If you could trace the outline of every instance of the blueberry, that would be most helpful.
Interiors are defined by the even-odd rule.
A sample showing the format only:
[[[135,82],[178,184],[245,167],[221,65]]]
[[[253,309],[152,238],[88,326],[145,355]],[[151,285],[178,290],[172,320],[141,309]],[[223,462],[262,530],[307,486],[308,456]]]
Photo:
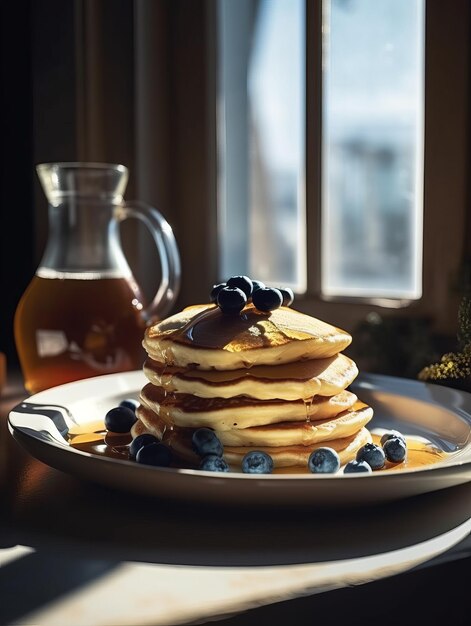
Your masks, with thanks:
[[[372,470],[376,470],[380,469],[384,467],[385,461],[385,454],[383,450],[379,445],[372,443],[367,443],[358,450],[356,456],[356,461],[365,461],[370,466]]]
[[[339,456],[336,451],[328,447],[320,447],[311,453],[308,460],[308,468],[313,473],[336,473],[340,468],[340,461]]]
[[[343,470],[345,474],[352,473],[372,473],[372,470],[369,464],[365,461],[359,461],[353,460],[346,464],[345,468]]]
[[[223,313],[232,314],[239,313],[244,307],[247,302],[247,297],[241,289],[237,288],[224,287],[219,291],[217,298],[217,303]]]
[[[123,406],[129,408],[135,412],[139,405],[140,405],[139,401],[136,400],[132,398],[127,398],[120,402],[119,406]]]
[[[229,472],[229,467],[226,461],[221,457],[217,455],[210,454],[203,457],[199,467],[200,470],[218,472]]]
[[[388,461],[395,463],[399,463],[405,460],[407,453],[407,447],[405,442],[401,438],[397,437],[394,437],[389,439],[385,442],[383,447],[385,455]]]
[[[262,451],[250,451],[243,457],[241,465],[243,473],[260,474],[265,474],[272,473],[274,465],[273,460],[270,455]]]
[[[251,296],[253,289],[253,284],[251,279],[246,276],[242,275],[243,276],[234,276],[230,278],[227,282],[227,286],[231,288],[237,288],[241,290],[245,293],[247,299]]]
[[[137,463],[148,465],[163,467],[166,467],[170,465],[172,458],[172,454],[170,448],[164,444],[159,442],[151,443],[140,448],[136,455],[136,459]]]
[[[283,301],[282,302],[282,306],[289,306],[293,303],[294,299],[294,295],[293,291],[289,288],[278,288],[282,296]]]
[[[193,433],[192,440],[192,446],[194,451],[200,456],[212,455],[221,456],[223,455],[223,446],[213,430],[206,428],[200,428]]]
[[[210,298],[211,302],[216,303],[217,301],[217,297],[220,291],[225,287],[226,287],[226,283],[222,282],[223,283],[215,284],[213,287],[210,293]]]
[[[252,295],[257,290],[266,288],[266,284],[261,281],[256,280],[252,280],[253,289],[252,290]]]
[[[266,312],[271,311],[278,308],[282,305],[283,298],[279,290],[274,288],[263,288],[254,292],[252,299],[253,303],[258,310]]]
[[[125,433],[129,432],[134,424],[137,420],[136,416],[133,410],[124,406],[118,406],[108,411],[104,419],[105,426],[108,431],[119,433]]]
[[[405,438],[403,434],[396,430],[391,430],[383,434],[380,440],[381,445],[384,446],[385,442],[392,438],[398,438],[402,440],[405,444]]]
[[[135,459],[139,450],[143,447],[149,445],[153,443],[159,443],[159,440],[154,436],[150,434],[144,433],[145,434],[138,435],[131,443],[129,447],[129,455],[130,459]]]

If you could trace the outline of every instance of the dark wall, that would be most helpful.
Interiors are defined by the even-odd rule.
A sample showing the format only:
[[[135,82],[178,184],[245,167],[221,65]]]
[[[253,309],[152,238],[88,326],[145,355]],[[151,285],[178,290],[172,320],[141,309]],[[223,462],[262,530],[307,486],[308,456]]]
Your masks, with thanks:
[[[17,304],[38,266],[47,238],[47,203],[35,172],[35,165],[42,162],[89,160],[126,163],[133,139],[132,106],[116,106],[126,98],[132,64],[133,0],[104,0],[90,5],[76,0],[19,0],[0,3],[1,29],[1,82],[2,90],[1,143],[3,154],[0,215],[0,351],[6,353],[9,364],[18,364],[13,335],[13,321]],[[98,121],[94,126],[86,119],[88,102]],[[94,128],[89,137],[80,129],[86,126]],[[101,64],[96,63],[90,49],[93,45],[100,49],[92,51]],[[119,116],[124,109],[128,117],[123,121]]]
[[[1,85],[2,89],[1,144],[2,156],[0,196],[0,350],[6,353],[9,362],[16,360],[13,338],[13,316],[18,301],[29,281],[34,270],[34,218],[33,195],[34,176],[33,165],[33,94],[32,77],[31,2],[27,0],[0,3],[1,31]]]

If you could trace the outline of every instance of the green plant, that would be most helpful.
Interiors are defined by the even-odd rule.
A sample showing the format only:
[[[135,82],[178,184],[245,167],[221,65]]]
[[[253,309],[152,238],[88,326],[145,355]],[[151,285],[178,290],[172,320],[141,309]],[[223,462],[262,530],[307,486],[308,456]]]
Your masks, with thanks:
[[[427,381],[463,381],[466,385],[471,379],[471,293],[467,293],[463,298],[460,305],[458,315],[458,331],[457,336],[459,343],[460,350],[455,352],[450,352],[443,355],[439,362],[433,364],[425,367],[420,371],[418,376],[420,380]]]

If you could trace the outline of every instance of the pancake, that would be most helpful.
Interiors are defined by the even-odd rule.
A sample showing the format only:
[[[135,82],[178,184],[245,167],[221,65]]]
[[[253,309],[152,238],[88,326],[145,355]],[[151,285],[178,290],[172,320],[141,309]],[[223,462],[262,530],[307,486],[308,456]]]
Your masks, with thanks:
[[[299,445],[272,447],[260,446],[226,446],[224,450],[224,457],[234,471],[240,471],[241,461],[245,454],[251,450],[261,450],[270,455],[273,460],[275,469],[280,468],[300,467],[307,468],[308,459],[313,450],[319,447],[331,447],[339,454],[341,466],[354,459],[359,448],[373,440],[367,428],[362,428],[351,436],[332,440],[327,440],[309,445]],[[197,467],[200,461],[199,457],[192,451],[190,434],[180,431],[165,431],[165,426],[162,422],[154,421],[150,427],[139,419],[132,429],[133,438],[143,433],[150,433],[159,437],[163,436],[163,441],[167,443],[181,460],[190,466]]]
[[[357,432],[371,420],[373,413],[372,409],[363,403],[357,402],[350,410],[343,411],[333,418],[314,422],[307,421],[285,422],[259,426],[254,426],[242,429],[235,428],[222,430],[214,429],[216,434],[224,446],[247,446],[256,447],[260,446],[273,447],[299,445],[309,445],[326,440],[345,438]],[[161,436],[165,429],[163,425],[169,423],[150,409],[144,407],[144,410],[139,410],[138,415],[142,422],[150,428],[156,427]],[[176,427],[176,431],[182,428]]]
[[[366,428],[363,428],[353,435],[342,439],[330,440],[324,441],[320,444],[316,444],[308,446],[284,446],[276,448],[258,447],[256,449],[268,453],[272,457],[275,468],[294,467],[307,467],[308,460],[310,455],[316,448],[323,447],[329,447],[333,449],[338,453],[341,465],[344,465],[350,461],[355,459],[357,451],[364,445],[372,441],[371,435]],[[244,447],[225,447],[224,456],[227,462],[232,466],[240,468],[243,456],[250,450],[256,448]]]
[[[155,361],[168,365],[206,370],[233,370],[259,365],[271,365],[294,362],[304,359],[321,359],[334,356],[346,348],[351,342],[351,337],[348,333],[315,318],[286,307],[281,307],[268,313],[261,312],[249,303],[240,315],[226,315],[215,305],[204,304],[190,307],[146,329],[143,345],[149,356]]]
[[[307,360],[277,365],[257,365],[247,369],[223,370],[206,370],[171,367],[150,359],[145,360],[143,370],[148,380],[156,386],[165,388],[166,391],[194,395],[205,398],[231,398],[240,394],[263,400],[276,398],[290,401],[299,399],[310,398],[316,395],[331,396],[338,394],[351,384],[358,374],[358,370],[354,362],[342,353],[329,358]]]
[[[138,419],[131,428],[131,434],[133,439],[142,434],[147,433],[151,434],[160,439],[162,439],[166,431],[170,426],[162,420],[155,419],[155,415],[152,410],[142,405],[135,411]]]
[[[244,429],[235,429],[227,431],[215,431],[221,442],[226,446],[274,447],[300,445],[305,446],[328,440],[345,438],[354,434],[362,428],[371,420],[373,413],[371,408],[358,402],[353,408],[342,412],[334,418],[312,422],[308,421],[296,422],[286,422],[261,426],[256,426]]]
[[[169,425],[194,428],[205,427],[212,428],[218,432],[289,421],[306,421],[306,419],[317,420],[331,418],[352,407],[357,400],[355,394],[345,391],[330,397],[324,396],[315,396],[308,403],[302,400],[288,401],[278,399],[266,400],[259,400],[243,396],[237,396],[230,398],[202,398],[189,394],[176,394],[168,393],[161,387],[157,387],[149,383],[142,388],[140,395],[141,403],[151,410]]]

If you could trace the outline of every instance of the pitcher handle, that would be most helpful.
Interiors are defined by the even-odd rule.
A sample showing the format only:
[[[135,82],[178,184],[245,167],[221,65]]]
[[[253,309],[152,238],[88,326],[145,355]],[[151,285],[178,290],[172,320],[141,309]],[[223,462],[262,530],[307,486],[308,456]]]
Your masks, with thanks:
[[[176,241],[171,226],[159,211],[155,208],[142,201],[122,202],[117,208],[116,215],[118,222],[131,218],[137,218],[147,226],[152,235],[160,256],[162,278],[156,294],[148,306],[142,312],[144,319],[149,321],[156,317],[160,319],[165,317],[175,302],[180,289],[181,272],[180,257]]]

